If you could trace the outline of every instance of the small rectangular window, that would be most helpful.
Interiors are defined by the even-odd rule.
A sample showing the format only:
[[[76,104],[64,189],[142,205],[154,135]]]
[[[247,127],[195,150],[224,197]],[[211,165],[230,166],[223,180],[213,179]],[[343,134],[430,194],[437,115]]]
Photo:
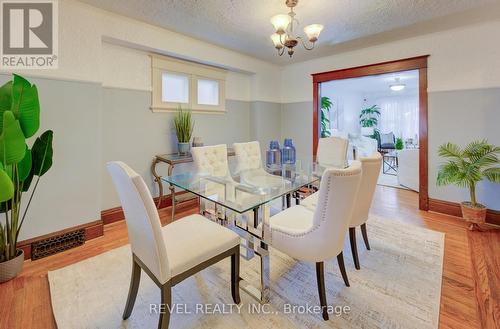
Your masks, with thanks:
[[[177,74],[167,73],[162,73],[162,102],[179,103],[189,104],[189,76]]]
[[[185,109],[190,109],[195,112],[214,113],[225,113],[225,90],[226,70],[211,66],[166,57],[157,55],[151,55],[152,73],[152,98],[151,109],[156,112],[167,112],[174,111],[180,106]]]
[[[215,106],[219,105],[219,82],[214,80],[210,80],[198,79],[197,82],[197,90],[198,88],[197,97],[197,104],[202,105],[210,105]]]

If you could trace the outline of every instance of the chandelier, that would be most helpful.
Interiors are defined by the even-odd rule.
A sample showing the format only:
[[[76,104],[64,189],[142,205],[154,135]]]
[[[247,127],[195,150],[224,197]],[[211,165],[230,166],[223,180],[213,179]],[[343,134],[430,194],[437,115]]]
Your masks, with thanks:
[[[308,42],[304,41],[303,37],[296,35],[295,34],[294,28],[299,25],[299,21],[295,17],[294,7],[297,6],[299,0],[286,0],[285,2],[286,6],[290,8],[290,12],[287,14],[282,14],[271,17],[271,22],[275,29],[275,33],[270,36],[275,48],[278,50],[279,57],[283,55],[286,48],[289,56],[292,57],[294,53],[294,47],[296,47],[300,41],[306,50],[312,50],[320,34],[323,29],[323,25],[319,24],[314,24],[306,26],[305,25],[304,32],[307,36]]]

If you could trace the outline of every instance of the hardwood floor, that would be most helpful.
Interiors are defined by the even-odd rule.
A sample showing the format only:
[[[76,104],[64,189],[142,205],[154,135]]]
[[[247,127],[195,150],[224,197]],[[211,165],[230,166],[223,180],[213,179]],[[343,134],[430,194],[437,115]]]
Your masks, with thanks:
[[[390,218],[446,233],[440,316],[440,328],[498,328],[500,321],[500,254],[500,231],[478,232],[469,232],[466,225],[456,217],[426,212],[418,210],[418,195],[414,192],[382,186],[378,186],[372,208],[372,213],[386,218]],[[123,245],[128,241],[125,223],[121,221],[105,226],[104,236],[88,241],[85,245],[59,254],[35,261],[26,261],[22,274],[15,279],[0,285],[0,329],[27,328],[56,328],[51,307],[47,272],[63,267]],[[197,211],[190,203],[178,208],[177,219]],[[160,210],[161,219],[164,224],[170,219],[170,208]]]

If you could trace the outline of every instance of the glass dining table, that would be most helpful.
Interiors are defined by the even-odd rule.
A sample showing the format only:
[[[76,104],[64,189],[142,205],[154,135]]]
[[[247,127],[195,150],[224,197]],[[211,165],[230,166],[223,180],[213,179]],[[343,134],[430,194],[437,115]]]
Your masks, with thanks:
[[[189,172],[168,176],[162,176],[162,181],[182,190],[195,194],[200,200],[200,213],[208,213],[207,208],[212,211],[212,219],[238,233],[241,237],[242,257],[248,261],[257,255],[260,259],[260,287],[256,287],[241,278],[240,287],[261,303],[267,303],[269,299],[270,269],[269,258],[269,238],[265,234],[265,227],[268,223],[271,211],[271,202],[281,199],[281,209],[289,207],[292,197],[298,205],[300,199],[299,190],[305,187],[316,185],[320,179],[325,167],[313,162],[307,162],[297,161],[297,163],[268,168],[263,167],[241,171],[237,177],[225,176],[221,177],[204,173],[195,173]],[[348,162],[335,165],[335,167],[348,167]]]

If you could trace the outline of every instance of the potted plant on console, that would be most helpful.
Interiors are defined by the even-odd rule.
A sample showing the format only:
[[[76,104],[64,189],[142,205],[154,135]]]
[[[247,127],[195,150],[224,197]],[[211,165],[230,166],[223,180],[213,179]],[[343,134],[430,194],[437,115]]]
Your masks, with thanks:
[[[27,139],[34,136],[38,131],[40,123],[40,108],[37,87],[18,75],[14,75],[13,80],[0,87],[0,213],[4,218],[0,218],[0,283],[14,278],[22,269],[24,258],[23,250],[17,249],[18,237],[40,179],[51,167],[53,151],[52,147],[53,133],[50,129],[36,138],[30,149],[27,143]],[[30,194],[23,212],[21,200],[25,193]],[[30,187],[32,180],[35,180],[32,189]]]
[[[471,222],[470,229],[478,228],[478,224],[484,224],[487,212],[487,208],[483,205],[477,202],[476,195],[476,186],[484,178],[494,183],[500,183],[500,161],[498,157],[500,153],[500,148],[490,144],[485,140],[481,140],[472,142],[463,149],[455,144],[449,143],[444,144],[439,147],[438,152],[439,156],[446,158],[447,162],[441,165],[437,177],[437,185],[445,185],[454,184],[460,187],[469,189],[470,201],[461,202],[462,217],[467,221]]]
[[[174,120],[174,125],[178,142],[178,151],[179,155],[188,155],[190,147],[190,142],[194,126],[194,122],[192,118],[191,110],[183,110],[180,106],[176,113]]]

